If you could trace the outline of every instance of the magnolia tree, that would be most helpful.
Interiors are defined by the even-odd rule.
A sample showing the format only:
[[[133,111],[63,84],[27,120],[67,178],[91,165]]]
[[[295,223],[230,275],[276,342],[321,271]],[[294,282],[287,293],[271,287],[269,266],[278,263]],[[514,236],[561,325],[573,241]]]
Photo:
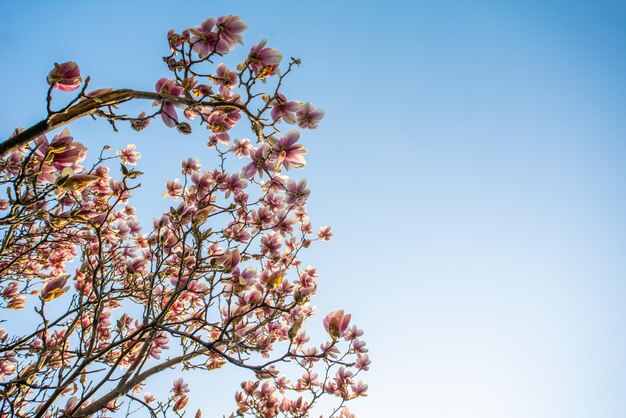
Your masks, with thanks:
[[[318,414],[322,396],[336,401],[324,414],[331,416],[352,416],[345,402],[366,394],[367,386],[356,377],[370,365],[361,330],[350,324],[350,315],[338,309],[310,326],[325,328],[328,338],[313,345],[302,324],[316,314],[310,299],[316,292],[318,275],[314,267],[304,265],[297,259],[302,249],[332,236],[328,226],[313,230],[305,206],[310,193],[305,180],[289,179],[288,170],[304,168],[306,148],[301,143],[299,130],[278,131],[285,123],[302,129],[316,129],[324,114],[312,104],[291,100],[281,93],[282,82],[301,61],[293,58],[281,68],[282,54],[260,41],[238,63],[221,62],[241,41],[247,26],[237,16],[224,16],[180,32],[168,32],[170,54],[163,58],[171,74],[156,81],[155,91],[100,89],[88,92],[89,76],[84,81],[75,62],[57,63],[48,75],[47,118],[27,129],[19,129],[0,145],[0,286],[0,416],[72,417],[132,415],[169,417],[202,412],[186,410],[190,392],[184,371],[194,369],[208,374],[226,364],[248,370],[250,377],[236,390],[233,416],[300,417]],[[94,156],[65,129],[54,134],[45,134],[86,115],[107,120],[114,128],[124,122],[141,131],[155,118],[184,135],[199,127],[209,129],[208,151],[216,162],[204,169],[195,157],[182,161],[182,177],[167,181],[164,196],[172,206],[147,229],[140,226],[130,199],[142,173],[136,167],[140,154],[132,144],[113,152],[107,145]],[[133,117],[121,112],[122,102],[152,99],[152,109]],[[165,391],[158,374],[171,368],[180,374]],[[251,126],[250,139],[232,137],[235,124]],[[71,94],[64,106],[54,106],[55,89]],[[23,310],[18,318],[8,310]]]

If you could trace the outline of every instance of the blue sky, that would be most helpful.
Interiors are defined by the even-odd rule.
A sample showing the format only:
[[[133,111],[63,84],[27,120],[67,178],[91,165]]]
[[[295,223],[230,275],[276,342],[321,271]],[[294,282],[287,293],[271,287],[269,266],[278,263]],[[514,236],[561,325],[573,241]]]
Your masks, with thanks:
[[[333,224],[336,239],[309,251],[305,258],[322,273],[316,304],[320,313],[342,307],[353,313],[353,321],[365,329],[373,365],[367,377],[371,395],[353,406],[360,417],[406,416],[432,418],[614,418],[626,416],[626,256],[626,166],[626,4],[619,1],[467,1],[217,2],[204,0],[180,3],[155,1],[118,2],[45,1],[5,2],[0,5],[0,51],[5,58],[0,70],[4,97],[0,121],[5,137],[17,126],[27,126],[44,117],[45,77],[53,62],[75,60],[97,87],[127,87],[150,90],[157,79],[168,74],[160,58],[166,52],[165,35],[168,29],[192,27],[211,15],[239,14],[248,25],[247,47],[264,37],[287,56],[302,57],[303,65],[286,85],[288,96],[311,101],[328,112],[321,129],[304,135],[309,165],[303,173],[313,192],[308,208],[315,225]],[[153,197],[161,194],[165,179],[176,175],[179,159],[207,153],[204,134],[182,138],[157,125],[136,136],[125,130],[115,137],[104,122],[84,121],[71,128],[76,138],[86,143],[120,147],[135,142],[143,155],[144,187],[135,204],[148,219],[155,215]],[[191,394],[204,392],[205,417],[227,412],[240,376],[224,374],[195,379]]]

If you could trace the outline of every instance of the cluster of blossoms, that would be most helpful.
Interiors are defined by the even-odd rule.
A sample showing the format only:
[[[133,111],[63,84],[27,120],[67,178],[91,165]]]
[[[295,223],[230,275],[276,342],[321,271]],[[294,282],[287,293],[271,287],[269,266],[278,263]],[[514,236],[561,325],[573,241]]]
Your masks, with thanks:
[[[282,55],[263,41],[252,47],[245,60],[229,68],[225,63],[213,64],[240,44],[247,26],[236,16],[213,18],[180,33],[168,32],[170,54],[163,58],[173,76],[157,80],[154,92],[102,89],[88,93],[76,63],[57,63],[49,75],[48,104],[54,89],[68,92],[80,89],[79,95],[60,111],[50,111],[45,126],[52,128],[86,114],[105,118],[112,124],[128,121],[134,130],[144,129],[158,116],[166,126],[190,135],[193,122],[208,129],[208,145],[220,162],[206,170],[196,157],[181,162],[181,177],[166,181],[164,197],[171,200],[171,209],[154,220],[151,229],[142,229],[130,201],[142,172],[136,169],[141,156],[132,144],[114,153],[108,147],[88,166],[86,149],[66,129],[51,138],[43,132],[17,131],[7,142],[18,144],[0,157],[0,183],[7,191],[0,195],[0,310],[22,312],[22,321],[8,319],[0,330],[0,416],[62,417],[107,416],[123,411],[148,410],[151,416],[181,416],[186,413],[191,388],[180,378],[174,380],[170,394],[159,398],[146,390],[153,376],[170,367],[210,371],[228,365],[248,369],[254,378],[244,382],[235,396],[237,416],[302,417],[313,414],[319,397],[326,395],[339,401],[329,416],[353,416],[344,403],[366,394],[367,387],[358,376],[370,366],[362,333],[342,309],[330,313],[322,320],[329,339],[315,346],[303,326],[316,312],[310,298],[317,292],[317,270],[300,262],[299,253],[316,241],[328,241],[333,235],[328,225],[314,230],[305,207],[310,194],[306,181],[288,178],[287,171],[305,167],[307,150],[297,129],[281,133],[278,128],[283,122],[304,129],[315,129],[325,114],[312,104],[288,100],[279,90],[285,76],[300,62],[294,59],[281,70]],[[156,110],[133,117],[114,113],[117,105],[131,99],[151,99]],[[236,126],[246,120],[250,125],[255,139],[233,138]],[[280,365],[287,362],[300,366],[297,374],[282,373]],[[121,162],[119,173],[105,164],[114,160]]]

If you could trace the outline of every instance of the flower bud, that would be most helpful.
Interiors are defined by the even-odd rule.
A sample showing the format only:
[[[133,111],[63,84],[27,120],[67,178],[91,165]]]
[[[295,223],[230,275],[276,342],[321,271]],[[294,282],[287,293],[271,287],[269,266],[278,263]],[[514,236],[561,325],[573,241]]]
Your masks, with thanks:
[[[54,68],[50,72],[47,79],[49,85],[54,88],[57,88],[62,91],[66,92],[70,92],[77,89],[82,82],[82,79],[78,65],[74,62],[69,61],[61,64],[55,64]]]
[[[64,275],[51,280],[45,285],[41,292],[41,298],[46,302],[54,299],[59,297],[65,293],[70,288],[65,286],[69,278],[69,275]]]
[[[176,125],[178,131],[186,135],[191,133],[193,131],[192,130],[191,126],[187,123],[185,122],[181,122]]]

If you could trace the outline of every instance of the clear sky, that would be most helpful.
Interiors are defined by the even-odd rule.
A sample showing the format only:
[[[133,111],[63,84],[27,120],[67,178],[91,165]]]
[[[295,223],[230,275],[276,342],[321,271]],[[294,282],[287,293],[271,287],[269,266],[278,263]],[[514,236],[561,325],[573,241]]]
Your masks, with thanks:
[[[353,405],[360,417],[491,418],[620,418],[626,416],[626,4],[622,1],[315,1],[106,1],[5,1],[0,4],[0,41],[2,92],[0,126],[5,137],[17,126],[28,126],[44,117],[45,77],[53,62],[76,60],[95,87],[127,87],[150,90],[158,78],[168,75],[160,57],[166,53],[165,34],[169,28],[185,29],[211,16],[238,14],[248,24],[247,47],[264,37],[287,56],[301,57],[304,65],[287,83],[288,97],[311,101],[328,112],[322,127],[302,137],[309,150],[306,177],[313,192],[308,209],[315,225],[333,224],[336,239],[310,250],[304,260],[317,266],[321,274],[316,304],[320,313],[342,307],[353,313],[353,321],[365,329],[373,365],[367,377],[370,397]],[[207,153],[205,133],[183,138],[157,125],[135,136],[126,130],[115,137],[104,122],[85,121],[71,128],[77,140],[91,145],[136,143],[143,155],[144,187],[135,204],[148,220],[157,214],[152,198],[162,193],[165,178],[176,176],[181,158]],[[240,375],[219,374],[193,378],[192,393],[210,418],[229,411]]]

